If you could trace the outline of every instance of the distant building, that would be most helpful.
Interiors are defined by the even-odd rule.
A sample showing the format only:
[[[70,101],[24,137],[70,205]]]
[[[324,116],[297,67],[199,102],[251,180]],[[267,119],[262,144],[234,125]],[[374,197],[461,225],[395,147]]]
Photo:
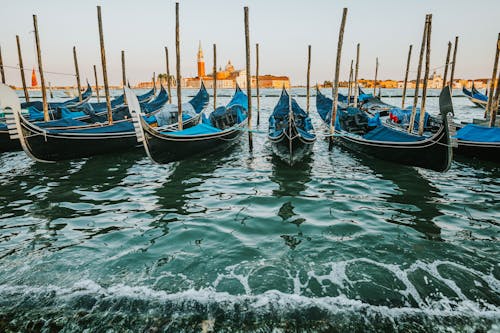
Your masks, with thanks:
[[[247,75],[246,70],[236,70],[230,60],[229,60],[224,69],[220,68],[216,73],[217,88],[226,89],[235,88],[237,83],[242,88],[246,88]],[[199,49],[197,55],[197,65],[198,71],[196,77],[182,79],[182,86],[188,88],[199,88],[202,80],[207,88],[213,88],[214,82],[212,73],[205,75],[205,63],[202,49],[200,41]],[[262,88],[281,88],[284,86],[289,89],[290,85],[290,79],[286,76],[262,75],[264,76],[259,76],[259,86]],[[256,76],[251,76],[251,84],[252,88],[256,88]]]

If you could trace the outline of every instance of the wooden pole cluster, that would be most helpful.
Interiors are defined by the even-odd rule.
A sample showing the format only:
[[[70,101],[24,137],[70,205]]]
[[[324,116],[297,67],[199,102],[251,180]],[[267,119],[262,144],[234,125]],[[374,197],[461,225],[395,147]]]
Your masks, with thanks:
[[[16,39],[17,47],[19,62],[20,72],[23,89],[26,103],[27,102],[29,102],[29,96],[26,84],[23,61],[21,49],[19,36],[17,35],[16,34]]]
[[[457,51],[457,49],[459,37],[457,35],[455,38],[454,50],[453,54],[453,58],[451,67],[450,80],[450,92],[452,95],[453,89],[453,83],[455,70]]]
[[[169,56],[168,49],[165,45],[166,68],[167,80],[167,89],[169,97],[169,101],[170,105],[172,103],[171,86],[170,70],[169,65]]]
[[[45,81],[44,76],[42,60],[40,42],[38,30],[37,20],[37,16],[33,14],[33,19],[35,35],[37,54],[39,71],[41,83],[42,95],[43,108],[44,116],[44,121],[49,121],[48,105],[47,100]]]
[[[248,131],[249,148],[252,152],[253,148],[252,131],[251,133],[252,125],[252,100],[251,79],[251,75],[250,52],[250,45],[249,22],[249,11],[247,5],[244,8],[244,26],[245,36],[246,58],[246,79],[248,102],[248,125],[249,133]]]
[[[418,134],[423,135],[424,128],[425,112],[426,101],[426,97],[430,67],[430,61],[431,43],[432,21],[432,14],[429,14],[429,20],[427,29],[426,40],[426,56],[425,69],[423,86],[422,95],[420,115],[419,122]]]
[[[376,57],[376,64],[375,71],[374,84],[374,88],[373,95],[375,98],[376,94],[377,81],[378,71],[379,63],[378,61],[378,57]]]
[[[260,91],[259,72],[259,43],[256,43],[256,88],[257,108],[257,126],[261,125],[260,124]]]
[[[311,45],[308,45],[308,54],[307,73],[306,92],[306,110],[309,115],[310,105],[310,77],[311,57]]]
[[[176,39],[175,43],[176,47],[176,71],[177,91],[177,95],[178,117],[178,129],[181,130],[183,129],[182,118],[182,109],[181,84],[180,57],[180,41],[179,18],[179,4],[180,3],[176,2],[176,8],[175,6],[176,16],[176,29],[175,27]]]
[[[1,81],[4,85],[6,83],[4,69],[3,64],[3,60],[2,56],[1,47],[0,48],[0,69]]]
[[[490,83],[487,105],[485,111],[485,118],[489,115],[493,114],[493,109],[495,113],[497,111],[492,108],[493,100],[493,92],[495,89],[495,82],[497,74],[498,64],[500,52],[500,32],[498,35],[496,46],[495,60],[494,61],[493,71]]]
[[[447,86],[447,75],[450,61],[450,57],[452,44],[451,42],[448,42],[447,56],[446,57],[444,73],[443,78],[443,88]],[[451,85],[451,82],[450,83]]]
[[[359,89],[358,80],[359,67],[360,53],[360,45],[359,43],[357,44],[356,59],[355,73],[354,82],[354,107],[357,108],[358,102]]]
[[[77,85],[79,100],[81,102],[82,102],[81,85],[79,71],[78,63],[77,58],[76,48],[77,47],[73,46],[73,53],[75,69]]]
[[[330,131],[329,150],[333,149],[333,138],[335,127],[336,116],[338,105],[338,89],[340,70],[341,56],[343,43],[343,39],[346,20],[348,8],[344,8],[342,18],[339,34],[337,50],[336,64],[334,82],[334,91],[333,96],[332,111],[330,123]]]
[[[100,42],[101,56],[103,75],[105,94],[107,108],[108,116],[108,123],[109,125],[113,124],[113,120],[112,113],[110,98],[109,87],[108,83],[107,70],[105,50],[102,22],[101,11],[101,7],[97,5],[98,22]]]
[[[348,94],[347,103],[350,104],[350,102],[352,94],[352,89],[353,71],[353,60],[351,60],[350,70],[349,74],[348,89]]]
[[[419,88],[421,77],[422,64],[424,55],[425,47],[427,38],[429,15],[426,15],[426,18],[424,30],[421,46],[417,71],[416,85],[414,94],[414,98],[413,102],[412,111],[408,128],[409,133],[413,132],[417,106],[418,102],[419,92]]]
[[[217,67],[216,48],[216,44],[213,44],[213,91],[214,107],[213,105],[214,111],[216,108],[217,102],[217,74],[216,76],[217,71]]]
[[[402,109],[406,108],[405,107],[405,101],[407,89],[407,85],[409,72],[410,66],[411,57],[412,49],[413,45],[410,45],[407,59],[406,69],[404,83],[403,87],[402,100]]]
[[[95,81],[95,84],[97,99],[98,104],[100,101],[99,87],[97,73],[96,65],[93,65]]]

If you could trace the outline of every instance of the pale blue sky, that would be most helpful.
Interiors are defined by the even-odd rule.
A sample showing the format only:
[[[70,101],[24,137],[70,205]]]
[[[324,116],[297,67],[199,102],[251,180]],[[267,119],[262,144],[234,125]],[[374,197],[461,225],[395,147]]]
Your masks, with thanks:
[[[236,68],[244,68],[245,53],[244,49],[243,6],[249,5],[252,52],[256,42],[260,42],[261,74],[290,75],[293,84],[303,84],[305,80],[307,45],[312,44],[312,82],[321,82],[333,78],[336,47],[342,8],[349,7],[343,50],[341,79],[347,79],[350,60],[355,56],[355,44],[361,42],[361,78],[373,78],[375,57],[380,59],[379,78],[402,79],[409,44],[414,44],[412,67],[416,68],[417,56],[426,13],[433,13],[432,56],[431,68],[443,66],[448,41],[459,35],[460,39],[456,73],[456,77],[478,78],[490,76],[493,60],[497,35],[500,30],[500,0],[471,1],[467,0],[327,0],[305,1],[287,0],[210,0],[183,0],[181,4],[181,48],[183,77],[196,75],[196,53],[199,39],[204,47],[207,73],[212,67],[212,44],[217,43],[219,66],[231,59]],[[45,71],[74,73],[72,47],[77,46],[81,76],[93,82],[92,64],[100,65],[100,60],[96,5],[102,5],[102,10],[110,84],[118,84],[121,79],[120,50],[126,50],[127,72],[131,83],[149,80],[153,72],[165,72],[164,46],[169,46],[172,73],[174,71],[175,23],[175,1],[167,0],[130,1],[126,0],[77,1],[69,0],[25,0],[21,1],[1,0],[0,22],[0,42],[5,65],[18,65],[15,35],[20,34],[26,68],[35,64],[32,14],[38,15]],[[73,77],[46,74],[53,85],[73,84]],[[8,83],[20,85],[18,70],[6,69]],[[255,70],[255,57],[252,53],[252,72]]]

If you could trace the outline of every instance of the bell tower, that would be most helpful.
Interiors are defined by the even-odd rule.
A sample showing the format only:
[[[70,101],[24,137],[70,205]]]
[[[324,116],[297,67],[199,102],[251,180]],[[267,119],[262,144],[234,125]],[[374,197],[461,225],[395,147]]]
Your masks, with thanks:
[[[206,76],[205,75],[205,65],[202,48],[201,45],[201,40],[199,43],[199,49],[197,55],[198,74],[198,78]]]

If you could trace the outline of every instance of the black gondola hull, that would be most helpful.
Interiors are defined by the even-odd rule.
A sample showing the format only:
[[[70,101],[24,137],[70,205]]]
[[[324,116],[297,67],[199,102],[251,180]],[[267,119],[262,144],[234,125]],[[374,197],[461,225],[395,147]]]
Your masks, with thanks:
[[[316,139],[307,139],[297,134],[296,128],[292,128],[292,135],[287,135],[284,131],[280,136],[276,137],[268,136],[268,138],[271,143],[271,147],[273,154],[286,163],[292,165],[302,160],[306,157],[311,154]]]
[[[335,139],[344,147],[352,151],[387,161],[405,165],[424,168],[441,172],[447,171],[451,165],[452,155],[451,147],[447,130],[442,126],[436,134],[429,138],[421,141],[411,142],[394,142],[370,141],[341,132]]]
[[[200,136],[187,136],[163,135],[143,125],[147,149],[151,159],[157,163],[168,163],[185,159],[197,155],[202,155],[225,150],[237,142],[243,131],[239,128],[230,131]]]
[[[496,143],[492,142],[491,143],[485,142],[471,142],[469,141],[457,140],[458,146],[454,148],[454,153],[460,156],[466,156],[464,157],[474,158],[485,161],[489,161],[497,163],[500,163],[500,143]]]
[[[9,135],[8,131],[0,131],[0,153],[7,152],[23,150],[22,149],[19,139],[11,139]]]

